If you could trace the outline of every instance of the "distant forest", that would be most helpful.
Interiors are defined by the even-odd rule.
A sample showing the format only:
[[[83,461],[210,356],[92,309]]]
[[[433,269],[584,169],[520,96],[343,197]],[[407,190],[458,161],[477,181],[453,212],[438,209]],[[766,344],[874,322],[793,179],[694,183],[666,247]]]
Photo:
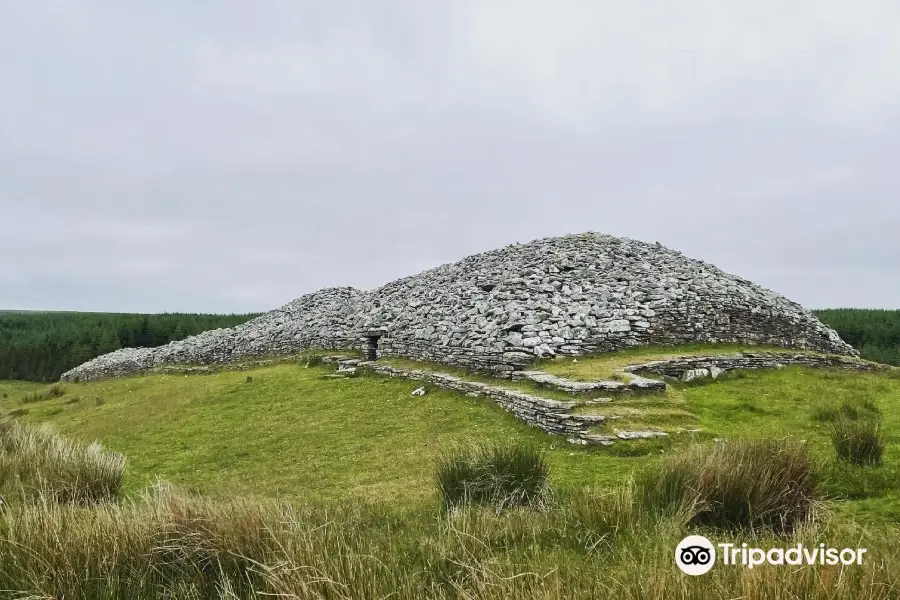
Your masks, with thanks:
[[[900,366],[900,310],[854,309],[829,309],[812,311],[819,319],[837,331],[842,339],[859,350],[863,358],[883,363]]]
[[[212,329],[235,326],[259,315],[256,314],[236,315],[174,314],[145,315],[141,314],[0,312],[0,379],[15,379],[48,382],[58,380],[62,373],[97,356],[125,347],[158,346]],[[831,309],[814,311],[821,320],[836,330],[843,339],[858,349],[864,358],[900,366],[900,310]]]
[[[122,348],[160,346],[207,330],[238,325],[258,315],[160,314],[156,315],[59,312],[0,312],[0,379],[15,379],[47,382],[58,380],[62,373],[97,356]]]

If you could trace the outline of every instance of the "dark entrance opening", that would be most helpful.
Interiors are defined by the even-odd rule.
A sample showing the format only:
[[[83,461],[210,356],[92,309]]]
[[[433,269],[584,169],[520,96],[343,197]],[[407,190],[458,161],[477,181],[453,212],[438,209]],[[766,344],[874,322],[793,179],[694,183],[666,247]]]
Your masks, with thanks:
[[[363,335],[366,341],[365,354],[365,361],[373,361],[377,360],[378,352],[378,342],[383,333],[380,331],[366,331]]]

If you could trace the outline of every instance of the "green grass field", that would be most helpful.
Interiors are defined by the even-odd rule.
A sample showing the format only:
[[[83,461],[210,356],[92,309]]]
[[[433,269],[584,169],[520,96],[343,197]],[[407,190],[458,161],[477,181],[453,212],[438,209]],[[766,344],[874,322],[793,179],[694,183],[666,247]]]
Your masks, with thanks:
[[[255,370],[196,376],[158,375],[80,384],[66,384],[66,394],[59,398],[26,405],[19,400],[26,392],[42,388],[38,385],[2,382],[0,392],[10,392],[2,404],[4,411],[28,410],[18,418],[24,422],[50,422],[61,432],[85,441],[98,440],[129,457],[128,490],[138,491],[158,477],[207,494],[223,496],[237,493],[296,499],[354,497],[406,500],[434,496],[431,460],[439,450],[451,444],[480,439],[534,442],[547,451],[560,486],[612,485],[636,462],[619,459],[607,452],[584,450],[523,424],[486,399],[435,389],[422,398],[409,395],[420,384],[406,380],[371,376],[334,380],[325,377],[333,368],[284,364]],[[97,395],[105,400],[97,406]]]
[[[585,487],[614,487],[635,471],[690,443],[749,436],[806,440],[823,461],[832,453],[826,424],[814,419],[814,408],[849,401],[871,401],[881,409],[888,442],[884,472],[900,460],[900,376],[794,368],[731,374],[711,383],[671,385],[667,396],[625,397],[590,410],[620,417],[609,425],[634,428],[667,426],[673,433],[668,439],[618,443],[608,448],[579,448],[522,423],[489,401],[433,388],[424,398],[409,395],[420,383],[371,375],[341,380],[325,377],[334,367],[288,363],[252,370],[203,375],[153,375],[89,383],[67,384],[64,396],[23,405],[21,398],[43,386],[18,382],[0,382],[0,408],[24,422],[48,422],[63,434],[88,442],[96,439],[129,457],[126,490],[135,493],[159,478],[208,495],[223,497],[237,494],[294,499],[374,498],[391,501],[434,500],[432,461],[441,448],[471,440],[530,441],[546,452],[555,488],[573,490]],[[659,351],[643,351],[581,361],[575,365],[593,366],[590,373],[607,372],[623,363],[659,357]],[[867,510],[885,517],[895,517],[899,486],[864,501]],[[687,347],[680,352],[689,355],[708,348]]]
[[[284,362],[247,371],[228,370],[204,375],[160,374],[65,385],[61,396],[41,384],[0,381],[0,413],[27,425],[47,423],[75,444],[34,434],[27,447],[14,440],[16,430],[0,429],[0,492],[6,500],[0,516],[0,590],[14,598],[140,599],[377,598],[419,599],[592,598],[705,600],[709,598],[889,600],[900,595],[900,478],[900,370],[875,374],[799,368],[731,373],[714,380],[671,384],[665,395],[626,395],[580,409],[619,417],[597,428],[660,428],[671,432],[668,438],[617,443],[609,447],[579,447],[523,424],[488,400],[433,388],[423,397],[410,395],[420,382],[368,374],[352,378],[328,378],[333,367]],[[809,519],[792,532],[696,526],[696,502],[667,509],[663,475],[686,456],[713,456],[746,439],[777,440],[775,447],[808,454],[819,482]],[[499,512],[489,507],[466,506],[448,514],[442,507],[434,465],[451,450],[475,442],[534,447],[549,468],[549,493],[538,505]],[[686,534],[700,532],[715,540],[743,541],[765,547],[805,543],[869,548],[869,562],[859,567],[719,568],[702,577],[683,576],[672,563],[673,548]],[[830,422],[841,415],[879,415],[885,443],[882,465],[862,467],[838,461],[830,439]],[[744,485],[777,499],[781,493],[767,483],[770,461],[753,454],[716,463],[708,475],[698,470],[696,485],[724,485],[739,510]],[[540,366],[548,370],[589,379],[614,372],[624,364],[668,355],[734,351],[735,347],[647,349]],[[117,498],[84,507],[46,497],[107,497],[125,482]],[[100,439],[109,457],[77,446]],[[22,482],[42,486],[35,503]],[[158,479],[176,485],[176,492],[153,488]],[[398,364],[448,371],[438,366],[394,360]],[[128,460],[122,477],[118,452]]]

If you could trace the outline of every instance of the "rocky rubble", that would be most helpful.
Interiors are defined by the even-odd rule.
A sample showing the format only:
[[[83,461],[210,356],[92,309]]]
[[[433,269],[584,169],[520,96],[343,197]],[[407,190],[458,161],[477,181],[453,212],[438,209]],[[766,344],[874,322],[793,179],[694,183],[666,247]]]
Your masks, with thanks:
[[[285,355],[309,348],[363,349],[363,332],[381,331],[380,353],[450,364],[507,377],[539,357],[568,356],[615,350],[642,344],[675,344],[700,341],[769,344],[852,356],[857,353],[801,306],[769,290],[662,246],[590,232],[517,244],[476,255],[392,282],[369,292],[348,288],[328,288],[305,296],[236,328],[214,330],[154,349],[127,349],[101,356],[64,374],[62,380],[86,380],[140,373],[163,365],[224,363],[251,356]]]
[[[358,325],[362,306],[368,296],[358,289],[346,288],[328,288],[301,297],[282,307],[236,327],[213,330],[156,348],[123,349],[98,357],[63,374],[62,381],[83,381],[136,374],[167,365],[194,364],[218,364],[231,363],[250,357],[287,355],[311,348],[346,349],[359,347]]]

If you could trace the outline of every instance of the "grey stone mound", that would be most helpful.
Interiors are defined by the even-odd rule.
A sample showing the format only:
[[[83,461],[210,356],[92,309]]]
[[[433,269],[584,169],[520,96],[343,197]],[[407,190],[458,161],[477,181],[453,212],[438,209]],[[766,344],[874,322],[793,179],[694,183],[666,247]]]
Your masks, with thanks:
[[[390,283],[368,292],[350,288],[330,288],[309,294],[243,325],[208,332],[157,348],[124,349],[97,358],[64,374],[62,380],[89,380],[140,373],[163,365],[224,363],[251,356],[284,355],[311,348],[363,349],[362,333],[374,330],[383,332],[378,349],[384,354],[438,362],[506,376],[537,358],[612,351],[637,345],[706,342],[756,343],[856,356],[856,351],[801,306],[769,290],[662,246],[592,232],[537,240],[478,254]]]

